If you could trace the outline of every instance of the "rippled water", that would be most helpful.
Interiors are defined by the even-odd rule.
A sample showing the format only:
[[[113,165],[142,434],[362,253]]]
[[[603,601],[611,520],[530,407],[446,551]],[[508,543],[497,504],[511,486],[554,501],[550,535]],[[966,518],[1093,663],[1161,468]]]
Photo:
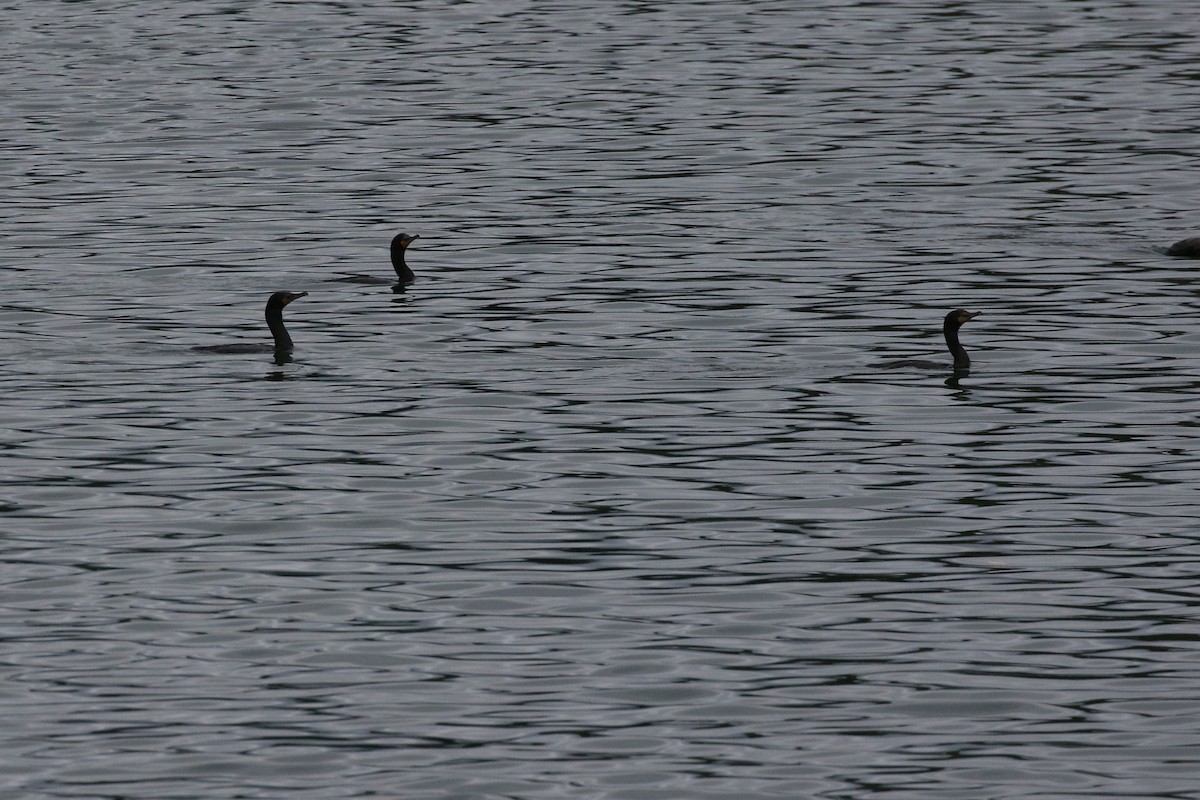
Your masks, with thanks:
[[[1155,249],[1200,230],[1194,166],[1200,47],[1178,4],[1042,2],[444,3],[97,3],[15,4],[0,31],[6,70],[0,374],[5,384],[0,479],[3,798],[867,798],[1195,798],[1200,755],[1199,543],[1200,339],[1193,263]],[[310,292],[286,311],[296,353],[216,356],[194,347],[267,338],[260,316],[267,295],[279,288]],[[955,306],[984,312],[963,331],[973,370],[878,370],[881,360],[925,354],[944,361],[939,319]],[[399,230],[420,234],[407,259],[420,278],[407,292],[330,281],[342,273],[390,274],[386,243]]]

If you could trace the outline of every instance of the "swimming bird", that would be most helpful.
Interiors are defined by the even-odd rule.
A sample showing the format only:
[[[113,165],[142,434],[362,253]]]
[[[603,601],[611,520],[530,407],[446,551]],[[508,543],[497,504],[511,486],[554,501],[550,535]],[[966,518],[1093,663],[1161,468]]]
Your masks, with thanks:
[[[297,292],[279,291],[271,295],[265,306],[265,318],[274,340],[272,345],[265,343],[234,343],[201,347],[196,349],[208,352],[221,353],[252,353],[261,352],[290,353],[294,347],[293,342],[283,322],[282,315],[283,308],[295,300],[307,296],[308,292]]]
[[[391,284],[395,286],[403,286],[413,282],[416,274],[407,266],[405,259],[405,253],[408,246],[420,236],[400,233],[392,239],[390,247],[390,255],[393,268],[396,274],[396,281],[388,278],[366,275],[349,275],[333,279],[333,281],[364,284]]]
[[[1200,258],[1200,237],[1190,237],[1177,242],[1172,245],[1166,250],[1166,254],[1171,256],[1191,258]]]
[[[960,343],[958,333],[961,326],[983,312],[969,312],[962,309],[958,309],[948,313],[944,319],[943,331],[947,346],[953,356],[953,369],[958,370],[965,370],[970,367],[971,361],[966,351]],[[881,363],[880,368],[907,368],[927,370],[940,370],[946,367],[946,363],[927,360],[913,359]]]

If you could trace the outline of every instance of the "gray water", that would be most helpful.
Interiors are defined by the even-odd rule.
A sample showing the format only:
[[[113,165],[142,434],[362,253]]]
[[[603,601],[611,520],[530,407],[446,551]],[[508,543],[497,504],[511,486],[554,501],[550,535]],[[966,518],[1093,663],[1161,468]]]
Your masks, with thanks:
[[[1166,258],[1158,248],[1197,232],[1200,47],[1190,4],[1116,2],[701,2],[127,3],[19,3],[5,9],[1,333],[0,545],[2,549],[0,795],[4,798],[782,798],[932,800],[1200,797],[1200,325],[1196,262]],[[195,347],[266,339],[261,306],[276,289],[310,292],[286,311],[295,354],[212,355]],[[406,291],[329,281],[342,273],[390,275],[386,244],[397,231],[420,234],[407,259],[420,278]],[[957,306],[984,312],[962,331],[975,365],[956,376],[940,341],[940,317]],[[879,362],[914,355],[946,361],[944,370],[879,370]]]

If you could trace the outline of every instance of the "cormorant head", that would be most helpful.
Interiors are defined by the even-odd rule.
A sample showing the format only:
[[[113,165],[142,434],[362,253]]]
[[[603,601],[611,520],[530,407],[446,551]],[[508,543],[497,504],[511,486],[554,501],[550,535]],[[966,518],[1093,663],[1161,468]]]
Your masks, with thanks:
[[[958,309],[948,313],[945,319],[945,326],[955,328],[959,327],[979,315],[983,312],[969,312],[962,309]]]
[[[268,307],[276,307],[281,308],[302,297],[307,296],[308,292],[295,292],[281,291],[273,294],[268,301]]]
[[[418,235],[409,235],[405,233],[400,233],[393,238],[392,243],[393,248],[405,249],[420,236]]]

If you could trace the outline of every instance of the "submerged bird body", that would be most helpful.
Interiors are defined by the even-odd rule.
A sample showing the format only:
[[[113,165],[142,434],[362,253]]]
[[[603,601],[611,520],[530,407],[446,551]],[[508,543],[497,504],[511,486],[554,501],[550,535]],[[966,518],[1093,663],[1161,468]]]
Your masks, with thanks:
[[[964,370],[969,368],[971,363],[968,354],[959,341],[958,331],[961,326],[982,312],[969,312],[962,309],[958,309],[948,313],[944,319],[943,328],[944,337],[948,348],[953,357],[953,368],[957,370]],[[928,370],[940,370],[946,367],[946,363],[927,360],[900,360],[885,363],[879,366],[883,368],[906,368]]]
[[[265,318],[273,338],[273,345],[265,343],[237,343],[202,347],[197,349],[208,352],[221,353],[252,353],[269,352],[284,353],[291,352],[295,346],[283,322],[282,315],[283,308],[295,300],[307,296],[307,292],[294,292],[280,291],[271,295],[265,307]]]
[[[396,274],[396,279],[367,275],[349,275],[333,279],[339,282],[380,285],[385,284],[400,286],[406,285],[415,281],[415,275],[405,262],[405,253],[408,246],[420,236],[402,233],[395,236],[391,241],[390,250],[391,263]]]
[[[1191,258],[1200,258],[1200,237],[1193,237],[1184,239],[1173,244],[1166,250],[1166,254],[1171,256]]]

